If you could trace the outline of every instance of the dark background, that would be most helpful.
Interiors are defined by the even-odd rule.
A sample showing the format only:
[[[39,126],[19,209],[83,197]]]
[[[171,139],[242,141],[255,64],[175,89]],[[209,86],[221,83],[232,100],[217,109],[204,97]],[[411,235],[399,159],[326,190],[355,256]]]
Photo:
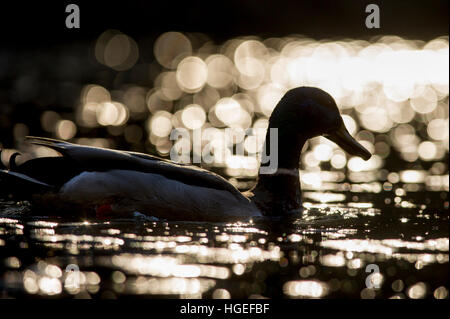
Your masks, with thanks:
[[[164,0],[114,1],[88,1],[75,0],[71,1],[13,1],[3,2],[0,6],[1,46],[44,46],[85,39],[90,39],[109,28],[115,28],[133,37],[157,35],[170,30],[207,33],[213,40],[221,41],[240,35],[283,36],[294,33],[299,33],[315,38],[350,37],[359,38],[382,34],[391,34],[425,40],[448,33],[449,21],[449,0],[400,0],[390,1],[368,0],[315,0],[299,1],[273,0],[183,1]],[[81,14],[81,29],[65,29],[65,6],[71,3],[79,4]],[[367,29],[364,22],[367,15],[364,8],[371,3],[379,4],[381,14],[381,29]]]

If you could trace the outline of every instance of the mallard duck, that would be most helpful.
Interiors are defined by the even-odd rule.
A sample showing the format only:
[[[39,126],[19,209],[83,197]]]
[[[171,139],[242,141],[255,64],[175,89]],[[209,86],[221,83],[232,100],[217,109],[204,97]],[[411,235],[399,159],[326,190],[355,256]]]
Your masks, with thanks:
[[[270,149],[272,129],[277,129],[276,150],[278,157],[275,169],[262,171],[275,163],[262,163],[256,186],[249,191],[241,192],[221,176],[196,166],[181,164],[146,154],[84,146],[42,137],[27,137],[31,143],[51,148],[59,152],[62,156],[34,158],[18,166],[15,162],[15,154],[11,156],[9,168],[0,169],[1,186],[19,198],[28,199],[37,206],[48,210],[64,212],[86,212],[107,213],[111,215],[135,212],[168,220],[226,221],[268,216],[290,216],[301,213],[302,205],[299,172],[299,162],[301,150],[308,139],[321,135],[333,141],[351,155],[359,156],[366,160],[372,155],[350,135],[344,124],[334,99],[321,89],[310,87],[299,87],[288,91],[278,103],[270,117],[265,144],[265,151]]]

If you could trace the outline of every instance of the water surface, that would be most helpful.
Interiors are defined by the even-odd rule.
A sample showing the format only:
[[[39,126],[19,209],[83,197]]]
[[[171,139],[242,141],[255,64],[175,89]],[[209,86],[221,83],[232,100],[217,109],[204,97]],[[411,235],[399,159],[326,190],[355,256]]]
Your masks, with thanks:
[[[447,191],[398,192],[399,186],[377,193],[364,192],[324,193],[305,191],[305,211],[301,219],[277,222],[253,221],[237,223],[216,223],[172,222],[157,220],[138,215],[120,219],[94,219],[36,216],[26,203],[17,203],[3,199],[0,203],[0,294],[4,298],[133,298],[137,296],[147,298],[413,298],[448,298],[449,250],[449,219]]]

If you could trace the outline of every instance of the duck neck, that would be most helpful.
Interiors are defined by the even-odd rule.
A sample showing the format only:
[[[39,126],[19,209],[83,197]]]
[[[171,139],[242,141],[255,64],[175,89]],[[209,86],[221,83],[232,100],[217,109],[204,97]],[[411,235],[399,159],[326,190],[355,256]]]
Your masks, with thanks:
[[[253,190],[255,203],[262,212],[266,215],[284,215],[290,213],[300,212],[301,208],[301,191],[299,173],[299,162],[302,149],[307,139],[297,134],[292,134],[287,130],[279,130],[269,126],[266,136],[257,184]]]

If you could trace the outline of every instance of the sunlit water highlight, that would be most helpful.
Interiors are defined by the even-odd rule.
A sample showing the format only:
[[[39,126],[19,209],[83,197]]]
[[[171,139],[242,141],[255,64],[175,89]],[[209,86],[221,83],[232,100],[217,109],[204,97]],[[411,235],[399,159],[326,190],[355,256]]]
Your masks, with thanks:
[[[401,203],[386,204],[384,198],[395,197],[395,191],[381,194],[359,193],[345,194],[352,197],[359,196],[360,201],[352,203],[343,195],[336,193],[318,193],[311,191],[306,197],[314,198],[315,202],[305,202],[306,209],[302,218],[283,222],[208,223],[156,221],[139,215],[125,219],[97,220],[74,220],[58,217],[34,216],[27,205],[4,201],[0,202],[0,297],[71,298],[116,298],[138,296],[144,297],[199,298],[411,298],[448,298],[449,230],[448,207],[442,207],[442,192],[425,192],[420,195],[405,193]],[[320,198],[325,202],[332,199],[334,203],[320,203]],[[380,271],[372,273],[374,266]]]

